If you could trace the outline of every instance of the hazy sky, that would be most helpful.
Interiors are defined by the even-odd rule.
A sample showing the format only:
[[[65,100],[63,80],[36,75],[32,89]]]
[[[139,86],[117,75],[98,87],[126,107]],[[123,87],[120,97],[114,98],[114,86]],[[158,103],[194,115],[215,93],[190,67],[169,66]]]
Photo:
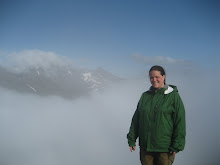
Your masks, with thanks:
[[[219,64],[220,24],[220,14],[219,9],[220,5],[219,1],[215,0],[160,0],[156,1],[150,0],[140,0],[138,1],[130,0],[40,0],[1,0],[0,3],[0,55],[16,52],[18,53],[24,50],[29,50],[38,49],[44,51],[49,51],[72,58],[76,65],[93,68],[99,66],[118,74],[122,75],[135,74],[143,68],[133,60],[133,55],[148,56],[153,57],[157,56],[168,57],[172,59],[187,61],[192,61],[201,65],[211,67]]]

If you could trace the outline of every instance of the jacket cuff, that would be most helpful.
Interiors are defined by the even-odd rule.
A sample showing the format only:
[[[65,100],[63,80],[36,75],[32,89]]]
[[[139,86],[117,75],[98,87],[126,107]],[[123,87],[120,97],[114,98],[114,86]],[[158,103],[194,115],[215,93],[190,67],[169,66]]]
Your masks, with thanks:
[[[170,147],[169,150],[177,153],[178,151],[179,153],[179,150],[172,147]]]
[[[135,142],[129,142],[129,144],[128,142],[129,146],[136,146]]]

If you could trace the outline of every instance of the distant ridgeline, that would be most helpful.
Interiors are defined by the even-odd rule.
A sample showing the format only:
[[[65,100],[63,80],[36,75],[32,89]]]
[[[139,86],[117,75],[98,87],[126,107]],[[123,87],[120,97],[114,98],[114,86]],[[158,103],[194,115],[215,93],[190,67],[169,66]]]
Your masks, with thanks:
[[[27,68],[21,71],[16,71],[16,69],[11,69],[5,68],[0,66],[0,87],[5,88],[21,93],[30,93],[42,96],[46,96],[53,95],[60,96],[66,98],[76,98],[87,95],[92,91],[98,92],[103,91],[105,87],[111,83],[116,82],[121,80],[121,78],[117,77],[101,68],[94,70],[82,69],[78,69],[71,67],[52,66],[46,69],[41,67],[37,68]]]

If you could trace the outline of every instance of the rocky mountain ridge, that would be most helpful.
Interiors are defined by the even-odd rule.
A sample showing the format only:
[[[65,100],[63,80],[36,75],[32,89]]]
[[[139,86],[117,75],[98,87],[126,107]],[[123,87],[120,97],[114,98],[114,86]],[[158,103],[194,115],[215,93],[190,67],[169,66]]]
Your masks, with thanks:
[[[10,69],[5,68],[0,66],[0,87],[6,88],[18,92],[27,93],[31,93],[37,95],[44,96],[48,96],[53,95],[60,96],[66,98],[75,98],[80,97],[84,95],[88,95],[91,91],[99,92],[105,89],[105,87],[114,82],[120,81],[120,78],[101,68],[98,68],[94,70],[88,69],[79,69],[69,66],[63,67],[65,66],[52,66],[49,68],[38,67],[38,68],[34,67],[30,67],[25,69],[20,72]]]

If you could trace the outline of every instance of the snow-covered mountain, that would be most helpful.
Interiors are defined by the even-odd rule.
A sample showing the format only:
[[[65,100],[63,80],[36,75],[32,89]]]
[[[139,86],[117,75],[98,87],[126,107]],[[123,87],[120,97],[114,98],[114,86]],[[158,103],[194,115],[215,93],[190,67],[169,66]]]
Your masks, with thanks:
[[[106,86],[114,82],[122,80],[120,78],[108,72],[101,68],[95,70],[83,69],[78,69],[71,66],[58,66],[54,65],[56,66],[51,66],[46,68],[40,67],[29,67],[22,70],[18,72],[14,69],[10,69],[2,67],[0,67],[0,87],[7,88],[19,92],[26,93],[30,93],[43,96],[55,95],[67,98],[76,98],[88,94],[92,91],[98,92],[104,90]]]

